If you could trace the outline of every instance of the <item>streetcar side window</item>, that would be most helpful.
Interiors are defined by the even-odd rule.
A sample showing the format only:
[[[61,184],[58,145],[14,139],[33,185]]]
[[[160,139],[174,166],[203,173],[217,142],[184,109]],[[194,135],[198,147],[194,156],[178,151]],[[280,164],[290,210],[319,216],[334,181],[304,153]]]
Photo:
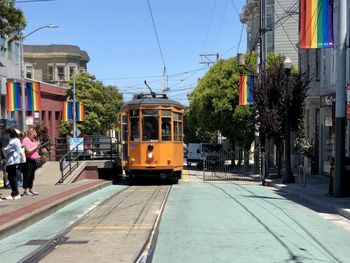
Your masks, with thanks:
[[[175,111],[173,116],[174,122],[173,126],[174,134],[174,141],[182,141],[182,128],[183,130],[182,118],[183,118],[181,113],[177,113]]]
[[[142,137],[143,141],[151,141],[158,140],[159,134],[158,116],[143,116],[142,129]]]
[[[162,141],[171,141],[171,118],[162,118]]]
[[[140,131],[139,122],[139,118],[130,118],[130,124],[131,128],[130,139],[132,141],[140,141]]]
[[[127,119],[127,115],[122,115],[122,141],[127,141],[128,135],[128,131],[127,124],[128,126]]]

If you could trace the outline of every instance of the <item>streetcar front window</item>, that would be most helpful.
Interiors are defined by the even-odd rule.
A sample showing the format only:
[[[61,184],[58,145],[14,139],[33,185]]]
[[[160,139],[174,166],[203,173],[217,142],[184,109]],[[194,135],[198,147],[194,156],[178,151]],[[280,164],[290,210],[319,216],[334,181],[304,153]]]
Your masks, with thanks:
[[[159,139],[158,116],[145,116],[143,117],[142,128],[142,137],[143,141],[152,141],[157,140]]]
[[[162,118],[162,141],[171,141],[171,118]]]
[[[140,141],[140,134],[139,119],[137,118],[130,118],[131,131],[130,136],[131,141]]]

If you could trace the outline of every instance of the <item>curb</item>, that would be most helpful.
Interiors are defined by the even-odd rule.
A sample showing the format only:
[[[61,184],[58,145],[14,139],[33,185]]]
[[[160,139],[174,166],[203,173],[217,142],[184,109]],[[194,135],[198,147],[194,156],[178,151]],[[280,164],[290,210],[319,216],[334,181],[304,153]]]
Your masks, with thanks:
[[[112,181],[107,181],[83,190],[66,198],[50,204],[50,205],[45,206],[30,214],[17,220],[15,220],[10,224],[2,229],[0,229],[0,240],[17,233],[32,225],[41,220],[60,209],[65,206],[91,193],[101,189],[110,185],[112,185]]]
[[[275,188],[285,193],[287,193],[297,197],[301,199],[303,199],[314,205],[319,207],[323,207],[334,212],[334,213],[338,214],[343,217],[350,220],[350,212],[338,207],[331,204],[326,203],[318,201],[308,195],[292,189],[287,189],[287,187],[283,187],[270,181],[266,181],[267,185]]]

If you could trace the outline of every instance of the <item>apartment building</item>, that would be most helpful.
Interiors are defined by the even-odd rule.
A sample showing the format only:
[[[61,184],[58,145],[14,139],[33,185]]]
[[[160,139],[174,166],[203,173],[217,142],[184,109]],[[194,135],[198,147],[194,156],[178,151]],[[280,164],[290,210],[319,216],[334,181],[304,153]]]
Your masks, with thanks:
[[[26,78],[45,82],[63,86],[68,86],[68,81],[72,78],[74,71],[79,72],[87,72],[87,64],[90,59],[86,51],[81,50],[78,46],[72,45],[57,45],[53,44],[51,45],[24,45],[24,54],[25,74]]]
[[[290,58],[295,66],[299,65],[298,45],[299,37],[299,23],[298,8],[299,10],[298,0],[265,0],[265,15],[266,13],[265,24],[266,31],[265,33],[266,49],[268,53],[272,52],[276,54],[280,54]],[[247,50],[256,50],[259,37],[260,17],[260,0],[246,0],[243,10],[240,16],[241,22],[246,25],[247,37]]]

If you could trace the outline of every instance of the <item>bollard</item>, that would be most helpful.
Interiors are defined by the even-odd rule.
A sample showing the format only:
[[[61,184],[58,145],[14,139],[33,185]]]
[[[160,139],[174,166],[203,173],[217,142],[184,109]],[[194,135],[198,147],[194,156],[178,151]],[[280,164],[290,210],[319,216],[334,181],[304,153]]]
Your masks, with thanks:
[[[334,173],[334,157],[332,157],[330,163],[330,174],[329,178],[330,176],[329,187],[329,191],[327,195],[329,196],[333,196],[334,195],[333,191],[333,187]]]

